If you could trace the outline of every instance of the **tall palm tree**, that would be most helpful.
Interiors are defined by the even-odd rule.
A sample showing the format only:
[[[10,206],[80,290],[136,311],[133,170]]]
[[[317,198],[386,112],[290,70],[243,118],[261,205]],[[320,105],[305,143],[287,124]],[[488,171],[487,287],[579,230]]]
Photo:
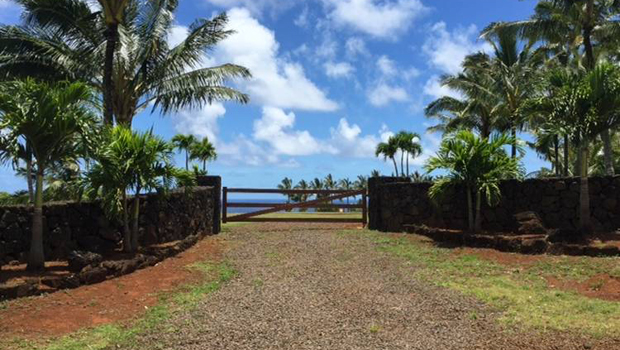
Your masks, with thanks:
[[[348,178],[344,178],[338,181],[338,185],[339,189],[347,191],[351,191],[353,188],[353,182]],[[347,197],[346,202],[347,206],[350,203],[349,198],[350,197]]]
[[[486,29],[485,32],[494,30],[500,27],[510,27],[518,29],[523,35],[533,41],[542,40],[545,47],[557,57],[566,68],[570,65],[584,68],[587,72],[595,69],[596,63],[608,53],[617,51],[617,38],[620,31],[620,2],[615,0],[542,0],[536,5],[534,15],[528,20],[507,23],[495,24]],[[604,150],[606,154],[606,170],[607,174],[613,175],[612,152],[610,133],[609,128],[603,128],[601,132],[601,138],[605,145]],[[567,145],[568,136],[567,134],[564,141]],[[568,162],[567,156],[564,162]]]
[[[379,170],[374,169],[374,170],[371,171],[370,177],[381,177],[381,174]]]
[[[398,151],[398,144],[397,139],[392,135],[388,140],[388,142],[382,142],[377,145],[375,153],[376,157],[383,156],[384,160],[391,159],[393,163],[395,171],[395,176],[399,176],[398,166],[395,159],[396,154]]]
[[[501,100],[494,88],[494,81],[488,73],[477,69],[465,68],[460,74],[443,76],[440,83],[463,96],[458,98],[448,96],[444,96],[432,102],[426,107],[425,112],[427,117],[439,120],[439,124],[428,128],[430,132],[440,131],[444,133],[451,133],[461,130],[475,130],[482,138],[488,138],[492,132],[504,129],[506,122],[501,114],[502,110],[499,108]]]
[[[118,28],[123,22],[123,18],[129,4],[129,0],[98,0],[102,10],[102,13],[106,28],[104,33],[106,45],[104,61],[103,82],[102,88],[103,92],[104,108],[104,121],[109,125],[113,124],[114,116],[113,98],[114,90],[114,83],[113,79],[114,69],[114,58],[118,40],[119,33]]]
[[[110,43],[104,34],[109,33],[102,11],[91,11],[84,0],[19,0],[24,7],[25,26],[0,26],[0,65],[0,76],[13,77],[41,73],[40,76],[85,81],[113,100],[112,106],[116,122],[130,126],[135,115],[149,106],[165,114],[218,101],[231,100],[246,104],[250,97],[227,86],[228,81],[238,78],[250,78],[250,72],[244,67],[228,64],[203,69],[204,57],[217,44],[234,32],[225,28],[229,19],[223,14],[210,19],[198,19],[190,26],[187,38],[174,47],[169,46],[168,39],[174,24],[174,13],[179,5],[177,0],[140,1],[129,0],[121,17],[114,17],[122,21],[118,26],[118,40],[115,45],[114,66],[111,84],[115,90],[111,95],[105,92],[100,78],[103,74],[102,66],[107,73],[106,57],[100,49]],[[120,6],[124,2],[119,0],[105,0]]]
[[[468,56],[463,63],[464,67],[474,70],[483,70],[493,78],[496,92],[502,97],[504,116],[507,123],[507,128],[511,132],[514,143],[511,147],[511,155],[514,159],[517,155],[517,131],[522,130],[525,120],[519,111],[531,92],[531,81],[538,68],[543,62],[544,56],[532,50],[533,42],[521,43],[517,28],[501,26],[499,23],[496,28],[491,28],[481,34],[493,48],[494,52],[493,58],[485,53],[480,53]]]
[[[193,144],[190,149],[190,155],[192,159],[196,159],[202,161],[203,165],[202,171],[206,173],[206,167],[207,161],[217,160],[217,153],[215,147],[209,140],[206,136],[199,142]]]
[[[400,146],[401,152],[405,153],[406,161],[406,176],[409,177],[410,168],[409,163],[410,158],[415,158],[422,154],[422,147],[420,143],[421,138],[419,134],[410,132],[402,132],[398,135]]]
[[[354,183],[354,188],[357,190],[363,190],[367,189],[368,185],[368,179],[367,177],[359,174],[355,182]]]
[[[300,190],[308,190],[310,189],[310,185],[306,181],[302,179],[295,187],[295,189]],[[297,201],[298,202],[304,202],[308,200],[309,196],[308,194],[298,194],[293,200]],[[300,208],[300,212],[306,212],[308,208]]]
[[[514,142],[512,138],[505,135],[494,136],[489,140],[483,139],[468,131],[462,131],[444,139],[436,156],[429,159],[425,169],[429,172],[439,169],[447,170],[447,175],[435,182],[429,191],[429,196],[434,199],[439,199],[447,193],[448,189],[456,185],[463,185],[466,190],[468,213],[468,227],[471,232],[478,232],[481,228],[481,206],[483,194],[490,206],[499,201],[501,194],[499,187],[500,179],[515,178],[522,174],[518,158],[509,158],[503,147]]]
[[[43,205],[44,177],[46,170],[56,162],[76,152],[79,139],[88,139],[95,124],[95,115],[91,109],[94,97],[92,91],[85,85],[81,83],[66,83],[53,85],[28,80],[5,84],[0,95],[0,130],[4,129],[6,133],[6,139],[11,144],[21,143],[31,148],[33,157],[36,162],[36,176],[34,202],[34,212],[32,220],[32,234],[28,265],[28,270],[36,270],[43,269],[45,260],[43,249]]]
[[[185,166],[186,170],[190,170],[189,169],[190,154],[193,147],[197,144],[197,140],[194,135],[188,135],[178,134],[173,137],[171,141],[174,146],[181,151],[185,151]]]

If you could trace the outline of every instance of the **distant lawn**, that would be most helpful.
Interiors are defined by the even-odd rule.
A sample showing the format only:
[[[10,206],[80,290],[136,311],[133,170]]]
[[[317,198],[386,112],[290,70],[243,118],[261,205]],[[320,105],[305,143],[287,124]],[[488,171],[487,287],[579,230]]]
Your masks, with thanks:
[[[437,247],[414,236],[390,235],[365,230],[343,231],[340,234],[360,234],[376,243],[377,249],[401,258],[409,265],[416,268],[412,270],[416,278],[472,296],[503,312],[499,320],[509,328],[533,328],[541,331],[550,330],[557,330],[578,332],[600,337],[620,337],[620,302],[608,301],[586,297],[575,292],[559,290],[548,286],[545,277],[550,276],[577,281],[581,281],[603,272],[615,277],[620,263],[620,258],[609,258],[542,256],[540,261],[529,266],[510,266],[483,259],[473,254],[456,255],[454,249]]]

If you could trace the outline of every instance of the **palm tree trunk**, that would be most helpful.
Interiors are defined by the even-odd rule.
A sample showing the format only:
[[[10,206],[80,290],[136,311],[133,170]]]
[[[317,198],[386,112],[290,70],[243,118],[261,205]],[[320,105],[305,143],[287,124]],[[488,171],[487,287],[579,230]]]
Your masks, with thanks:
[[[569,155],[569,146],[570,142],[569,139],[568,134],[564,134],[564,145],[563,149],[564,153],[564,167],[563,172],[564,170],[564,176],[567,177],[569,176],[569,168],[570,164]]]
[[[118,36],[118,24],[109,24],[105,33],[106,37],[106,45],[103,80],[104,100],[104,122],[108,125],[113,125],[113,104],[114,82],[113,80],[114,58]]]
[[[586,140],[582,140],[580,151],[581,156],[580,160],[580,227],[581,231],[585,234],[589,233],[591,229],[590,210],[590,202],[588,178],[588,145]]]
[[[582,170],[583,153],[581,152],[581,148],[582,142],[579,136],[578,136],[576,141],[575,142],[575,149],[577,149],[577,163],[576,161],[574,172],[575,176],[581,176]]]
[[[185,161],[186,165],[186,170],[189,170],[189,150],[186,149],[186,156],[185,159],[186,157]]]
[[[407,173],[407,177],[411,176],[410,175],[410,171],[409,160],[410,154],[411,153],[407,152],[406,161]]]
[[[123,195],[123,231],[124,235],[123,240],[123,248],[124,252],[130,253],[133,251],[131,242],[131,232],[129,226],[128,200],[125,192]]]
[[[513,142],[511,146],[511,156],[512,158],[516,158],[517,150],[517,131],[515,126],[514,125],[511,129],[511,134],[513,138]]]
[[[204,160],[203,161],[203,171],[206,172],[206,161],[207,163],[206,159]]]
[[[397,177],[399,176],[398,167],[396,161],[394,157],[392,157],[392,159],[395,169],[395,173],[396,171],[395,176]]]
[[[139,221],[140,196],[139,198],[140,189],[138,188],[135,195],[133,204],[132,213],[132,223],[131,244],[132,252],[137,251],[138,245]]]
[[[41,270],[45,268],[45,262],[43,246],[43,175],[44,177],[43,168],[40,164],[37,169],[36,180],[36,185],[33,216],[32,221],[32,232],[27,270],[32,271]]]
[[[472,197],[471,188],[468,184],[466,188],[467,193],[467,197],[468,215],[468,228],[470,232],[475,231],[474,215],[473,208]]]
[[[601,138],[603,142],[604,159],[605,171],[606,175],[611,176],[615,175],[613,157],[612,141],[611,139],[610,130],[606,127],[601,134]]]
[[[34,203],[35,199],[33,181],[32,164],[32,160],[27,158],[26,163],[26,169],[27,183],[29,199],[29,203]]]
[[[476,233],[480,231],[481,229],[481,200],[482,202],[481,196],[481,192],[477,190],[476,197],[476,210],[475,217],[474,232]]]
[[[554,161],[555,173],[558,178],[560,175],[560,169],[559,150],[559,136],[556,134],[554,137],[554,153],[555,151],[554,157]]]
[[[593,27],[594,15],[594,0],[588,0],[586,4],[586,23],[583,28],[583,40],[584,48],[586,59],[586,69],[591,72],[595,67],[595,60],[593,51],[593,47],[591,37]]]
[[[405,153],[402,149],[401,151],[401,176],[404,176],[405,175],[404,166],[404,153]]]

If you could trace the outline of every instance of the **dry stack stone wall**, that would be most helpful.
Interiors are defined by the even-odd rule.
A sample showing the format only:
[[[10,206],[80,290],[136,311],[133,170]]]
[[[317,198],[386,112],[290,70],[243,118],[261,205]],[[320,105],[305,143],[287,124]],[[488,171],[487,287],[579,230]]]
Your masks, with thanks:
[[[405,225],[419,224],[452,229],[465,229],[467,224],[467,206],[464,190],[457,188],[439,203],[432,202],[428,196],[429,183],[412,183],[398,178],[370,178],[369,183],[369,198],[370,228],[385,231],[402,231]],[[482,223],[483,229],[500,232],[511,232],[517,230],[518,224],[514,214],[525,212],[535,212],[541,219],[546,228],[574,229],[578,226],[579,210],[579,178],[555,178],[553,179],[530,179],[522,181],[510,180],[501,183],[502,199],[498,206],[492,207],[483,204],[482,212],[483,216]],[[613,177],[594,177],[589,179],[592,220],[595,228],[602,230],[614,230],[620,228],[620,176]]]
[[[216,200],[219,196],[213,187],[197,187],[189,191],[172,192],[166,195],[150,194],[141,197],[140,220],[140,237],[141,245],[170,242],[184,239],[192,235],[217,233],[219,218],[214,221],[214,207],[219,204]],[[122,227],[118,221],[107,218],[98,202],[64,202],[48,204],[44,208],[44,246],[46,258],[50,260],[63,260],[73,250],[89,251],[104,254],[118,247],[121,240]],[[15,261],[24,261],[29,249],[31,226],[32,208],[28,206],[11,206],[9,207],[0,207],[0,264]]]

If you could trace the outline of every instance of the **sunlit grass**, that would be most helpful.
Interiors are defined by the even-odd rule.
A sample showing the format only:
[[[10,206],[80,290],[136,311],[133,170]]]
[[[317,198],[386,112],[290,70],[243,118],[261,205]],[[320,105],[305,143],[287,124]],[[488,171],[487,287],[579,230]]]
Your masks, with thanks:
[[[485,260],[473,255],[454,255],[451,249],[435,247],[418,241],[367,231],[349,231],[344,233],[362,234],[376,243],[378,249],[392,255],[400,257],[418,269],[413,269],[417,278],[473,296],[502,311],[499,321],[506,326],[517,328],[531,328],[543,331],[552,330],[563,330],[583,333],[599,337],[620,337],[620,303],[590,298],[571,292],[561,291],[548,287],[544,276],[552,276],[580,281],[603,272],[609,273],[620,264],[619,258],[562,257],[545,256],[541,261],[529,267],[518,269]]]

